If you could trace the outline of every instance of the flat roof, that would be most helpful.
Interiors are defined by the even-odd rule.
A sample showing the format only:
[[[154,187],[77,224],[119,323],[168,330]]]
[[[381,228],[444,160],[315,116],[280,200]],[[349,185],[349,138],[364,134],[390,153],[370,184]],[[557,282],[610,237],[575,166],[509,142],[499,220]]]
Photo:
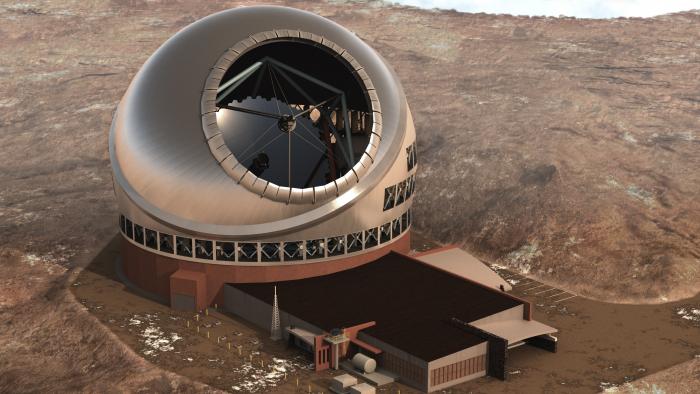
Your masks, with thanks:
[[[462,277],[473,280],[497,289],[502,285],[506,291],[512,290],[512,286],[497,273],[484,263],[472,255],[461,249],[455,245],[433,250],[418,254],[413,257],[428,264]]]
[[[333,328],[349,327],[374,320],[377,324],[361,331],[368,335],[426,361],[431,361],[484,342],[482,338],[452,326],[449,321],[453,317],[466,322],[471,322],[525,303],[504,293],[473,281],[459,277],[402,254],[392,252],[372,262],[352,269],[328,275],[305,279],[272,283],[257,283],[229,284],[244,292],[271,305],[273,301],[273,286],[277,286],[278,301],[280,309],[329,332]]]

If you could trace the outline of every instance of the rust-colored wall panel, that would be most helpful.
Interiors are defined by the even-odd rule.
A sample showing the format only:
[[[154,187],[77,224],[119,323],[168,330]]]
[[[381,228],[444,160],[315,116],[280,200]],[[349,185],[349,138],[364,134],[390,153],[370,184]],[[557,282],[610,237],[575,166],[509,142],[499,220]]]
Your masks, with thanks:
[[[462,360],[455,363],[431,370],[429,375],[430,379],[429,385],[432,387],[468,376],[485,370],[485,355],[480,355],[466,360]]]

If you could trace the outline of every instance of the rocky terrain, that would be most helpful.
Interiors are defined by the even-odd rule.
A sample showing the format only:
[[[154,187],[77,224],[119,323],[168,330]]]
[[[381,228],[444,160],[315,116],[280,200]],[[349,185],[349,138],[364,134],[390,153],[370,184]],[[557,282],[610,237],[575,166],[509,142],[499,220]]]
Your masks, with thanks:
[[[689,12],[647,19],[581,20],[570,18],[535,18],[418,10],[370,3],[294,1],[288,4],[316,12],[353,30],[388,59],[402,79],[417,126],[420,171],[415,208],[415,229],[437,242],[458,243],[483,258],[591,298],[629,302],[663,302],[692,296],[700,290],[700,113],[700,12]],[[66,287],[116,233],[116,215],[106,140],[112,112],[134,74],[153,51],[177,30],[212,12],[252,2],[219,1],[201,2],[130,1],[0,2],[0,300],[0,391],[198,390],[205,386],[157,368],[133,353],[76,302]],[[698,368],[681,368],[691,380]]]

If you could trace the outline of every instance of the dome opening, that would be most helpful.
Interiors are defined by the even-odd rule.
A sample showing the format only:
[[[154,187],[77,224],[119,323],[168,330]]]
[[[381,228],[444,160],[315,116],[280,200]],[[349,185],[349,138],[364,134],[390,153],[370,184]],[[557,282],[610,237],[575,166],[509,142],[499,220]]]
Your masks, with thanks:
[[[360,160],[367,149],[372,132],[373,116],[370,98],[363,82],[342,54],[315,41],[288,38],[265,41],[239,55],[223,75],[216,94],[216,121],[224,142],[238,162],[254,175],[279,186],[302,189],[326,185],[346,175]]]

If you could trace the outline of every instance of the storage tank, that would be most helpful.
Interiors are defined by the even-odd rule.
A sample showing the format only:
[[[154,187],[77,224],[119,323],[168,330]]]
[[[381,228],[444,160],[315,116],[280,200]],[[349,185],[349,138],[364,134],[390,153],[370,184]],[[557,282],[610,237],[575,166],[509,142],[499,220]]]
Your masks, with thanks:
[[[373,359],[361,353],[357,353],[352,359],[352,364],[358,369],[366,373],[373,373],[376,369],[376,361]]]

